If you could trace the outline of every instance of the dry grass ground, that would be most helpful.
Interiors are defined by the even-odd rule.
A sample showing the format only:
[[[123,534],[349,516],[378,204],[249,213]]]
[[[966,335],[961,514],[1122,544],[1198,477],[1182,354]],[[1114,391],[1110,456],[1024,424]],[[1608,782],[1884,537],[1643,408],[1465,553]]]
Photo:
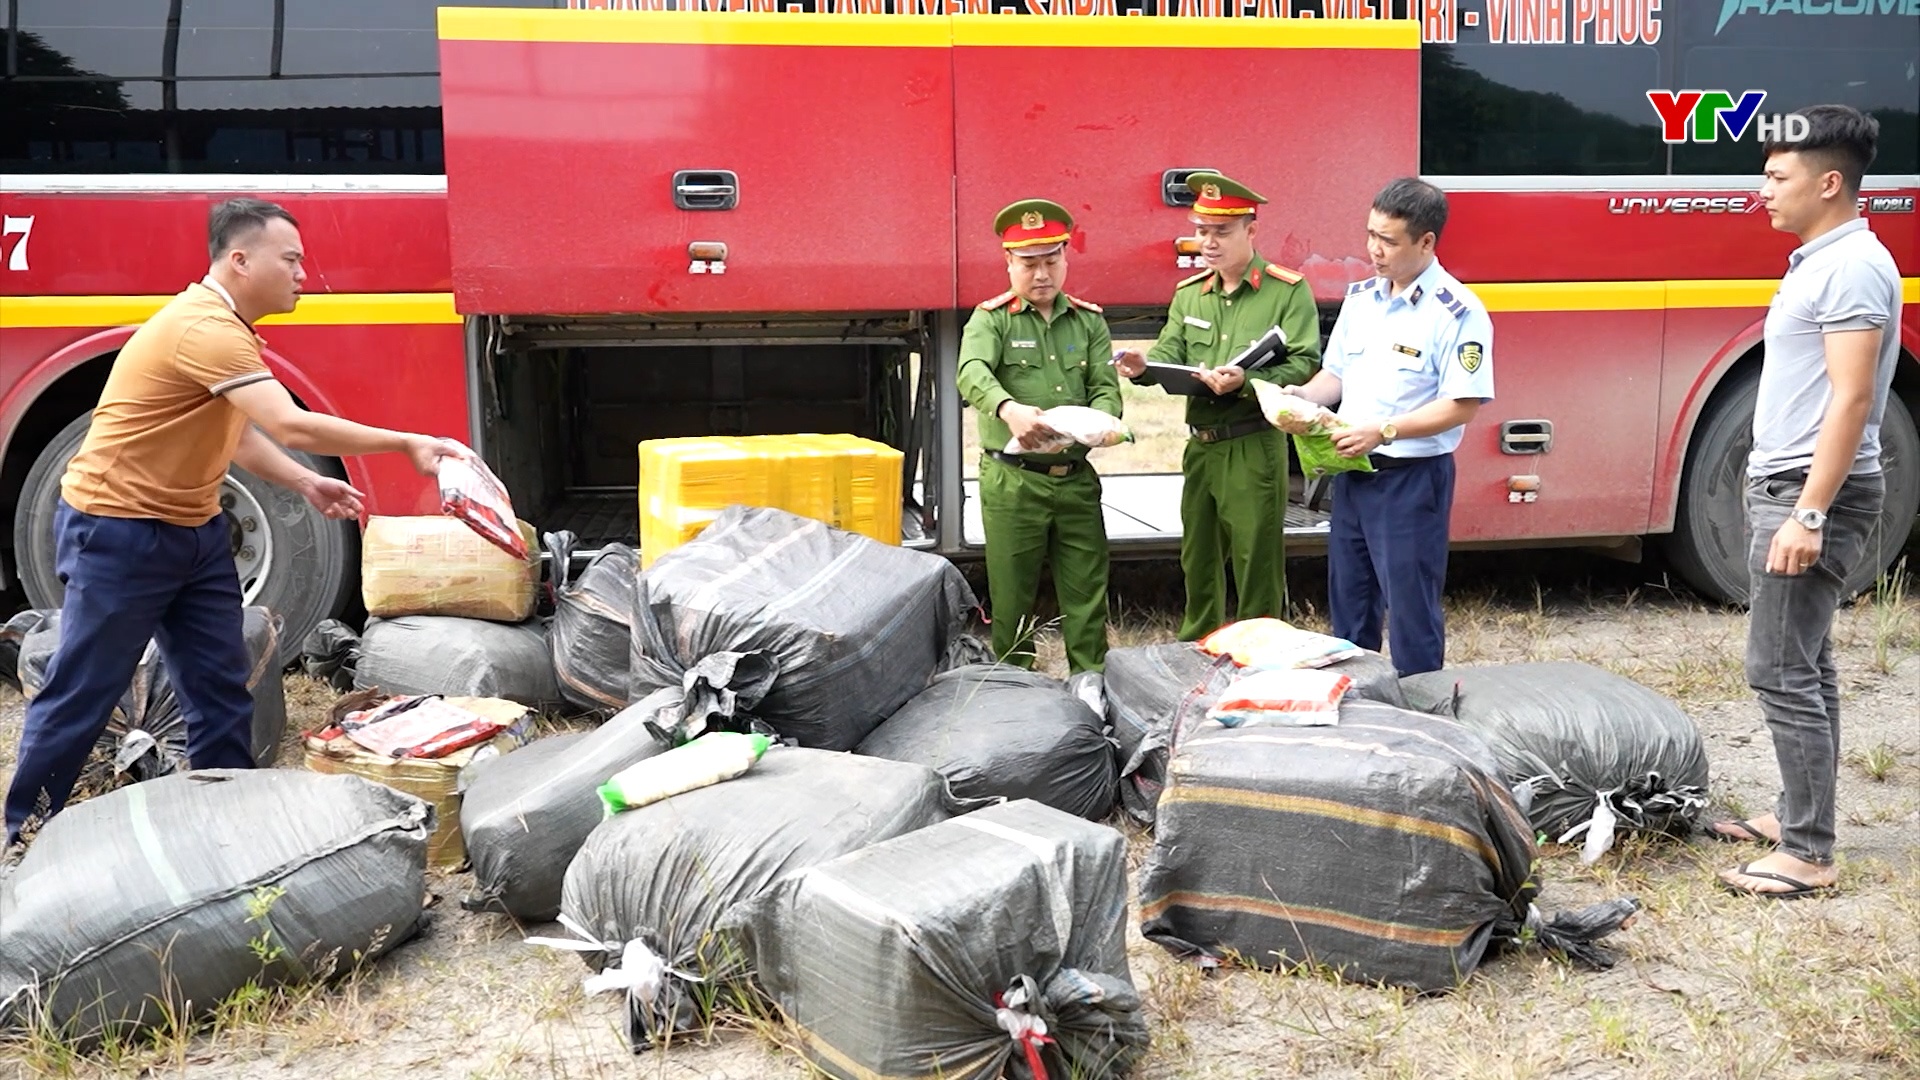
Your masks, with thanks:
[[[1752,849],[1713,844],[1627,841],[1589,868],[1569,849],[1549,848],[1541,870],[1544,907],[1551,911],[1627,894],[1641,898],[1643,914],[1612,941],[1622,961],[1609,972],[1580,971],[1537,955],[1511,955],[1486,964],[1457,992],[1428,998],[1333,982],[1313,973],[1202,972],[1176,963],[1132,932],[1130,960],[1154,1034],[1153,1051],[1136,1075],[1151,1080],[1270,1077],[1711,1080],[1917,1077],[1920,1066],[1920,603],[1892,591],[1842,610],[1835,627],[1846,714],[1846,760],[1840,778],[1842,893],[1789,905],[1728,896],[1713,888],[1713,871],[1750,857]],[[0,1076],[140,1076],[232,1080],[341,1080],[351,1077],[754,1079],[808,1075],[765,1014],[733,1013],[704,1035],[638,1058],[626,1052],[614,998],[583,996],[579,961],[522,943],[524,934],[553,931],[457,910],[461,875],[440,875],[429,932],[361,974],[330,987],[231,1004],[210,1030],[164,1033],[152,1042],[78,1060],[48,1041],[18,1038],[0,1050]],[[1662,587],[1655,571],[1567,555],[1459,556],[1449,596],[1450,660],[1456,664],[1567,657],[1603,665],[1675,697],[1697,722],[1707,745],[1718,809],[1747,814],[1767,805],[1775,784],[1770,743],[1742,678],[1743,617]],[[1179,585],[1164,563],[1117,568],[1118,645],[1170,640]],[[1322,562],[1293,563],[1300,623],[1320,626]],[[332,698],[311,681],[289,679],[290,711],[297,725],[321,715]],[[0,691],[0,777],[10,773],[21,711],[18,695]],[[1043,637],[1043,663],[1060,671],[1058,640]],[[1146,836],[1128,826],[1135,867],[1146,853]]]

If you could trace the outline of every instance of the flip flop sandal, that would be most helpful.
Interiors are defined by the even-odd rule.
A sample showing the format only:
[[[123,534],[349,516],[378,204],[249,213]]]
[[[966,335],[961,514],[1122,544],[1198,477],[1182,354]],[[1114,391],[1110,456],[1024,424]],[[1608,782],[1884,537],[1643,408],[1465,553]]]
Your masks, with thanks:
[[[1719,879],[1723,888],[1734,894],[1768,899],[1791,900],[1831,893],[1837,891],[1837,885],[1816,886],[1788,876],[1769,872],[1750,870],[1750,863],[1739,867],[1734,873],[1744,876],[1765,879],[1788,885],[1790,889],[1783,891],[1765,891],[1734,885],[1723,878]]]
[[[1776,846],[1777,842],[1755,828],[1748,820],[1727,820],[1714,822],[1706,829],[1708,836],[1715,841],[1725,843],[1754,843],[1769,847]],[[1739,830],[1745,836],[1733,835],[1722,831],[1723,827]]]

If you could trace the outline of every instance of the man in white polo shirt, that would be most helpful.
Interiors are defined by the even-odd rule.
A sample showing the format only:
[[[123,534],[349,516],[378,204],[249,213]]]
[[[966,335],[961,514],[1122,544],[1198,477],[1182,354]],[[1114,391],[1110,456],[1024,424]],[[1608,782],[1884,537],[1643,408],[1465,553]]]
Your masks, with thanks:
[[[1895,261],[1857,212],[1858,191],[1876,148],[1878,122],[1847,106],[1818,106],[1803,110],[1810,132],[1799,142],[1767,144],[1762,198],[1773,226],[1800,239],[1765,319],[1763,364],[1748,471],[1749,567],[1752,577],[1746,672],[1774,742],[1783,787],[1774,813],[1748,821],[1716,822],[1710,830],[1718,838],[1773,846],[1768,854],[1719,875],[1732,892],[1786,900],[1832,891],[1838,879],[1833,861],[1840,697],[1830,642],[1830,626],[1849,576],[1884,523],[1879,429],[1897,359],[1902,286]]]

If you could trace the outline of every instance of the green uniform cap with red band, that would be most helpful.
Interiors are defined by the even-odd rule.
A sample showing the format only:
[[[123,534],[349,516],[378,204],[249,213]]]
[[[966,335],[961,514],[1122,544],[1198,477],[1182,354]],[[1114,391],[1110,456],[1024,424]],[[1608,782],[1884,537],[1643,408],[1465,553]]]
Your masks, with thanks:
[[[1058,249],[1069,239],[1073,223],[1072,215],[1062,206],[1046,199],[1028,199],[1011,204],[1000,211],[994,220],[994,231],[1000,236],[1003,248],[1012,253],[1024,256],[1037,256],[1049,254]]]
[[[1214,172],[1196,172],[1187,177],[1185,184],[1197,197],[1192,208],[1194,213],[1214,217],[1232,217],[1252,214],[1258,205],[1268,202],[1266,198],[1238,182]]]

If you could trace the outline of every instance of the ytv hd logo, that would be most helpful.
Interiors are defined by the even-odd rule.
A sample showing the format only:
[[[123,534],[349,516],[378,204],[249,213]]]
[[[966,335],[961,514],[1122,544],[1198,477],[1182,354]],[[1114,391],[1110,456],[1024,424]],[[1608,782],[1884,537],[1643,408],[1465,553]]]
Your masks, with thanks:
[[[1795,142],[1805,138],[1810,130],[1806,117],[1794,114],[1760,114],[1759,109],[1767,94],[1760,90],[1743,91],[1738,98],[1723,90],[1650,90],[1645,93],[1662,122],[1662,138],[1667,144],[1717,142],[1719,130],[1723,128],[1730,139],[1741,140],[1752,127],[1759,141]]]

